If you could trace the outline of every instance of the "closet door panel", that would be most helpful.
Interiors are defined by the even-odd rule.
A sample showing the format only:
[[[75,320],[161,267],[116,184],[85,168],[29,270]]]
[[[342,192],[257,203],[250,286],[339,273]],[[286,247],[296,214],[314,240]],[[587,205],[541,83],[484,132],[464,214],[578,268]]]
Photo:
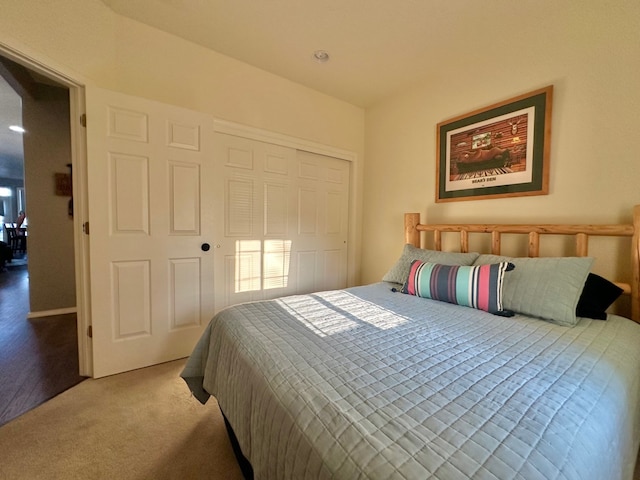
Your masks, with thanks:
[[[305,293],[331,288],[344,288],[346,284],[346,248],[348,217],[349,163],[345,161],[231,135],[217,133],[215,139],[215,155],[217,168],[215,192],[221,192],[217,207],[224,218],[223,226],[216,237],[216,309],[239,302],[271,298],[298,293]]]

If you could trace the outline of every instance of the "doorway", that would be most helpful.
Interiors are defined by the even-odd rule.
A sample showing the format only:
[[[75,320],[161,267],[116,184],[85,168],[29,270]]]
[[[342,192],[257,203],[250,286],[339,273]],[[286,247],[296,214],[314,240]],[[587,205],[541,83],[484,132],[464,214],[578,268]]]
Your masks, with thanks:
[[[5,213],[6,231],[20,238],[12,244],[13,253],[17,260],[28,259],[29,281],[29,317],[38,317],[61,313],[68,313],[76,307],[75,291],[74,230],[73,215],[70,209],[71,191],[71,149],[69,88],[37,73],[5,57],[0,57],[0,73],[3,78],[1,99],[12,108],[0,108],[0,131],[4,136],[0,146],[0,162],[7,167],[0,170],[0,183],[10,195],[4,202],[10,208]],[[5,112],[14,114],[5,119]]]
[[[5,151],[6,142],[0,142],[0,186],[4,195],[0,200],[4,215],[3,222],[12,223],[20,210],[26,210],[28,231],[21,250],[0,274],[0,281],[3,328],[0,334],[1,372],[11,378],[1,378],[3,386],[17,382],[11,396],[4,396],[0,405],[0,419],[5,419],[29,406],[34,406],[76,383],[86,371],[79,348],[84,346],[78,333],[81,316],[77,314],[75,258],[77,246],[71,200],[71,166],[74,160],[72,116],[78,107],[74,102],[74,89],[44,74],[18,63],[19,58],[6,51],[10,56],[0,55],[0,102],[10,101],[14,111],[17,103],[20,116],[4,119],[6,108],[0,108],[0,136],[5,135],[10,125],[27,126],[27,132],[9,132],[14,135],[9,144],[14,150]],[[60,366],[62,371],[53,372],[48,368],[40,368],[41,375],[14,378],[11,368],[21,358],[38,359],[39,365]],[[45,397],[24,395],[24,386],[33,381],[31,391],[43,393]],[[24,349],[14,348],[18,344],[29,345]],[[3,224],[3,242],[7,236]],[[72,380],[59,382],[62,377]],[[24,358],[25,350],[31,354]]]
[[[19,203],[24,199],[24,157],[21,128],[22,124],[22,103],[19,95],[5,79],[5,74],[1,74],[0,79],[0,240],[7,244],[11,244],[10,233],[5,226],[12,227],[17,218],[20,207]],[[6,251],[1,260],[6,260]]]

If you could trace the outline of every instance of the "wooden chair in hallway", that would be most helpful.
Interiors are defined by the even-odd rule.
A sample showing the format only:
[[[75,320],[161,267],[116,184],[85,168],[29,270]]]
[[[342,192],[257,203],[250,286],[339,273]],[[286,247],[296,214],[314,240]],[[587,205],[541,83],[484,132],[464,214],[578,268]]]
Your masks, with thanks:
[[[7,242],[11,249],[14,256],[26,253],[26,236],[18,234],[18,231],[14,225],[5,223],[4,226],[6,233]]]

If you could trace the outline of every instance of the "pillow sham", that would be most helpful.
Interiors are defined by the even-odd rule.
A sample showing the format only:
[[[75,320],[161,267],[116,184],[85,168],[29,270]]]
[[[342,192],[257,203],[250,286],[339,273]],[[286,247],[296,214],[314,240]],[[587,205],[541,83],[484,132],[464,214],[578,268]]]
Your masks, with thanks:
[[[415,247],[410,244],[406,244],[400,257],[394,266],[383,276],[382,281],[394,283],[402,284],[406,281],[409,271],[410,265],[413,260],[420,260],[424,262],[429,262],[447,265],[472,265],[479,255],[478,253],[468,253],[446,252],[423,249]]]
[[[596,274],[589,273],[576,308],[576,315],[580,317],[584,317],[601,320],[606,320],[607,316],[606,311],[613,303],[623,293],[623,289],[614,284],[608,280]]]
[[[505,316],[514,314],[503,310],[502,300],[503,282],[505,272],[514,269],[513,263],[503,262],[489,265],[471,266],[446,265],[414,260],[410,265],[409,273],[402,289],[403,293],[465,306]]]
[[[520,313],[539,318],[564,326],[573,326],[577,323],[576,308],[594,258],[586,257],[559,257],[515,258],[492,255],[481,255],[475,260],[474,265],[490,264],[507,261],[513,263],[516,267],[505,284],[503,290],[503,300],[504,308]]]

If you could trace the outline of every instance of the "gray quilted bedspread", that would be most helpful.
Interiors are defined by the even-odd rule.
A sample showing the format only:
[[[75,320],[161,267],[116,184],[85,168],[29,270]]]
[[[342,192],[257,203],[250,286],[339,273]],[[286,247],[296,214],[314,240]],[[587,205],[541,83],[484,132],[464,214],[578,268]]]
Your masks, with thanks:
[[[182,374],[195,396],[204,403],[210,395],[216,396],[259,480],[264,479],[550,479],[611,480],[632,478],[638,444],[640,357],[640,325],[612,314],[606,322],[583,319],[573,329],[522,316],[503,318],[473,309],[391,292],[388,284],[380,284],[239,305],[218,313],[194,350]]]

